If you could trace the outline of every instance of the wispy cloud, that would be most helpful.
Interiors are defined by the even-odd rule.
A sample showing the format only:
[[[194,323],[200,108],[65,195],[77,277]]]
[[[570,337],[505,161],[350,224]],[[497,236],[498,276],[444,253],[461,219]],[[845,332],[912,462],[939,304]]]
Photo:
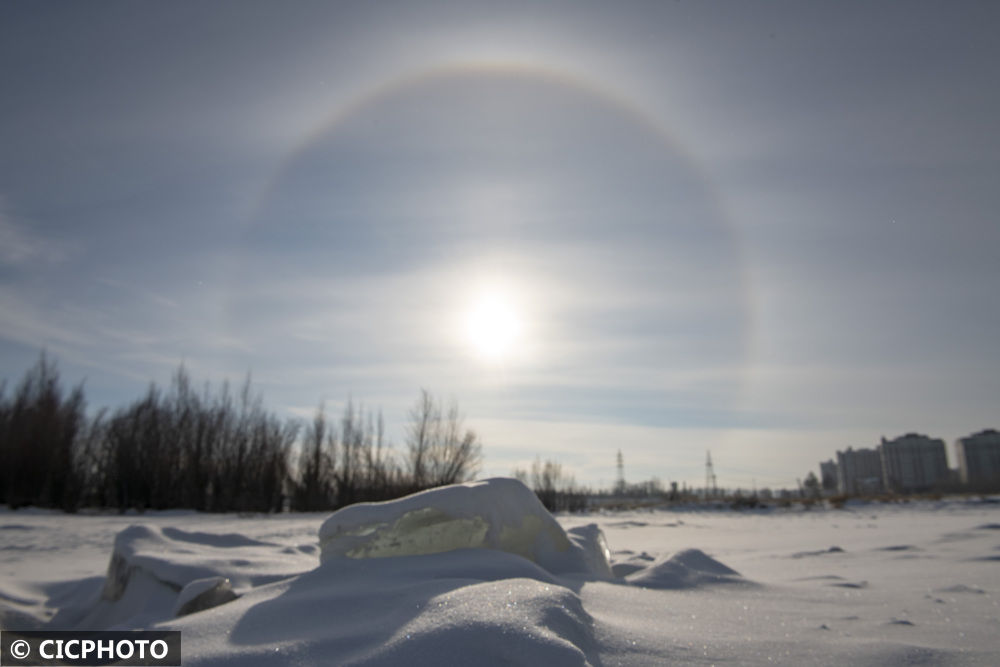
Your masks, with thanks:
[[[33,264],[52,264],[64,260],[68,254],[68,249],[64,243],[43,236],[31,230],[25,223],[16,221],[13,215],[9,212],[4,198],[0,195],[0,262],[8,265],[21,266]]]
[[[0,286],[0,312],[4,313],[0,321],[0,337],[16,342],[28,347],[47,347],[54,351],[76,355],[74,351],[89,346],[95,342],[93,338],[80,332],[78,327],[69,326],[52,312],[42,308],[32,299],[28,298],[19,290]]]
[[[105,286],[126,292],[132,296],[157,306],[173,309],[178,309],[178,304],[175,299],[153,290],[142,288],[138,286],[121,281],[106,277],[97,278],[97,282]]]

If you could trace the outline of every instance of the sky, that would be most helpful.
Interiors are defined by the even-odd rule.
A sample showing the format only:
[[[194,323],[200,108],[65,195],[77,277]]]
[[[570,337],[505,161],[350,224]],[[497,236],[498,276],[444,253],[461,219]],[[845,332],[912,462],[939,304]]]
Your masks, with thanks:
[[[84,382],[90,407],[120,407],[139,397],[151,381],[164,386],[181,362],[197,382],[238,382],[249,373],[268,407],[282,415],[309,417],[322,401],[334,413],[349,399],[383,411],[395,446],[401,447],[406,414],[422,388],[457,404],[484,444],[484,475],[507,474],[539,457],[559,461],[580,483],[611,486],[620,448],[627,479],[703,484],[708,450],[721,487],[790,487],[837,451],[913,431],[945,439],[954,466],[953,440],[1000,423],[1000,166],[999,5],[994,2],[253,2],[14,2],[0,3],[0,372],[12,384],[46,351],[67,383]]]

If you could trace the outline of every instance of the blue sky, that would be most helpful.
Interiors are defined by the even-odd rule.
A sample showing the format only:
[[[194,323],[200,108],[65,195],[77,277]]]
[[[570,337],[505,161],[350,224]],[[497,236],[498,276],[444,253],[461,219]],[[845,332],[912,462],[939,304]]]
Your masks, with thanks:
[[[720,485],[790,486],[836,450],[915,430],[951,440],[997,423],[1000,394],[1000,223],[999,47],[994,37],[1000,6],[990,2],[475,3],[181,2],[6,2],[0,6],[0,366],[13,381],[47,348],[70,383],[85,379],[91,405],[122,405],[184,363],[198,380],[240,380],[248,371],[272,410],[308,416],[322,399],[334,410],[349,397],[383,410],[398,445],[400,423],[421,387],[457,400],[485,443],[486,474],[503,474],[540,456],[560,460],[581,482],[611,484],[617,449],[624,451],[627,478],[701,483],[706,449],[712,450]],[[470,326],[470,317],[497,302],[503,315]]]

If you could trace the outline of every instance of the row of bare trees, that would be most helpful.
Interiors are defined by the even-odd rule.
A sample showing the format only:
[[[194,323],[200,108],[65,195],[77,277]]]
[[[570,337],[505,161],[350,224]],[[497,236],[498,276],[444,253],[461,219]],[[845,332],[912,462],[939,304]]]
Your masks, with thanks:
[[[166,392],[152,384],[143,398],[115,411],[102,410],[88,417],[82,385],[68,391],[61,385],[55,364],[43,355],[9,396],[0,384],[0,502],[15,507],[30,505],[61,508],[70,511],[82,506],[144,509],[189,508],[206,511],[272,512],[287,509],[306,511],[331,509],[356,502],[385,500],[426,488],[472,479],[481,462],[482,450],[476,433],[465,428],[456,405],[443,409],[441,403],[424,390],[411,413],[403,452],[397,452],[385,438],[383,419],[349,402],[338,424],[328,417],[322,404],[309,424],[279,417],[265,409],[247,380],[235,394],[226,383],[214,393],[208,385],[197,391],[183,367],[177,370]]]
[[[406,450],[398,454],[385,442],[382,414],[375,416],[349,402],[338,425],[330,420],[321,405],[305,430],[299,455],[297,475],[292,484],[292,508],[306,511],[397,497],[420,490],[469,480],[475,473],[483,456],[476,432],[465,428],[456,403],[445,409],[428,391],[422,391],[417,403],[410,413],[406,436]]]
[[[79,447],[86,434],[85,403],[82,388],[78,387],[68,392],[61,386],[55,367],[43,355],[37,365],[23,378],[14,395],[7,397],[5,383],[0,386],[0,499],[13,506],[28,504],[67,508],[73,506],[82,491],[77,462]]]

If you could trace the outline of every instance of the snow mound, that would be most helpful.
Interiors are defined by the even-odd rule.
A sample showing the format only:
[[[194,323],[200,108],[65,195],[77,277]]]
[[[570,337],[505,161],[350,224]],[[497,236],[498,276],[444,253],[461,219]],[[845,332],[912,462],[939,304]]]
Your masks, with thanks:
[[[250,587],[297,573],[316,564],[312,558],[289,558],[281,546],[250,539],[238,534],[220,535],[204,533],[191,533],[172,527],[159,528],[141,525],[131,525],[116,536],[102,598],[112,601],[120,599],[137,572],[141,572],[165,586],[179,592],[186,585],[195,580],[218,576],[228,578],[235,586]]]
[[[659,559],[649,566],[630,573],[625,578],[631,584],[645,588],[658,589],[687,589],[713,584],[736,583],[749,583],[735,571],[697,549],[688,549],[677,553],[665,559]]]
[[[157,628],[183,631],[186,664],[190,667],[281,664],[422,665],[458,664],[591,665],[602,664],[593,621],[579,594],[537,564],[508,552],[485,549],[462,549],[442,553],[388,558],[335,558],[304,574],[250,590],[234,602],[160,624]]]
[[[304,554],[295,556],[285,553],[283,546],[251,539],[239,534],[192,533],[175,528],[132,525],[117,534],[104,582],[99,594],[77,606],[62,609],[52,622],[60,627],[75,627],[94,630],[116,628],[127,622],[132,628],[161,621],[179,614],[190,614],[238,598],[235,588],[245,590],[297,574],[316,565],[315,557]]]
[[[532,491],[518,480],[507,478],[492,478],[484,481],[447,486],[414,494],[398,500],[353,505],[337,511],[322,524],[319,533],[322,563],[344,557],[358,559],[436,554],[461,549],[492,549],[514,554],[535,562],[549,572],[558,574],[577,573],[603,578],[611,578],[608,550],[602,532],[594,525],[581,527],[568,534],[544,507]]]

